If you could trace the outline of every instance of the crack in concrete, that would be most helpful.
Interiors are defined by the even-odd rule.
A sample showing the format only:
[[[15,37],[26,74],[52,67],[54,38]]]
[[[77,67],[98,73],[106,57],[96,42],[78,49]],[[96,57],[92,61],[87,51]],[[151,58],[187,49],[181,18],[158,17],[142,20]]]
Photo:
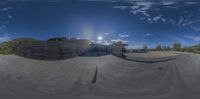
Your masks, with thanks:
[[[97,80],[98,70],[99,65],[100,61],[100,57],[97,57],[97,63],[94,76],[92,82],[94,84],[95,84]]]

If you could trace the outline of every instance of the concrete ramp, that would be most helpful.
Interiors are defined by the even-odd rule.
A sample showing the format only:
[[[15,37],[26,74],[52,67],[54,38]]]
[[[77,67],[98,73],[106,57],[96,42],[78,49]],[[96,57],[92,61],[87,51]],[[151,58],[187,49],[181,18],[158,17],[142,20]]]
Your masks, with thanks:
[[[21,99],[26,99],[31,97],[34,99],[67,99],[65,98],[74,99],[134,99],[132,98],[141,99],[200,99],[199,91],[200,93],[199,86],[200,86],[198,78],[199,76],[198,70],[192,70],[200,68],[199,62],[200,56],[189,55],[179,55],[176,59],[162,62],[151,63],[128,61],[111,55],[95,56],[92,55],[92,57],[86,56],[82,56],[74,58],[64,60],[54,61],[45,61],[33,60],[20,57],[16,56],[1,56],[0,61],[0,97],[3,97],[5,99],[10,99],[14,97],[17,97]],[[189,65],[190,63],[194,63],[193,66]],[[188,65],[192,68],[188,69]]]
[[[94,67],[92,67],[96,65],[96,58],[84,57],[71,58],[71,59],[55,61],[42,61],[30,59],[28,59],[16,56],[4,56],[0,58],[0,94],[13,95],[42,95],[59,94],[68,92],[74,84],[75,82],[79,80],[82,75],[83,71],[94,72]],[[92,78],[92,73],[91,76],[90,78]],[[87,80],[86,77],[85,80]]]
[[[158,96],[175,95],[173,96],[180,95],[193,95],[193,93],[185,84],[175,63],[168,62],[168,63],[151,64],[127,62],[127,61],[116,58],[116,57],[111,56],[109,57],[103,57],[100,59],[100,63],[99,68],[98,77],[97,81],[92,87],[91,93],[101,96],[128,96],[132,97],[137,96]],[[113,59],[115,61],[109,61],[109,59]]]

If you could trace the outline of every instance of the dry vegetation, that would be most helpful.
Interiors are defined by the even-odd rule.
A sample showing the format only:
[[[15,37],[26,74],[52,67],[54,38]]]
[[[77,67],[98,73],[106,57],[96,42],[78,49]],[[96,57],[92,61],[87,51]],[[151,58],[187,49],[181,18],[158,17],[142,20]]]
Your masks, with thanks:
[[[178,53],[174,51],[150,51],[146,53],[133,53],[135,52],[131,53],[127,53],[126,55],[132,57],[146,58],[157,58],[166,57],[178,55]]]

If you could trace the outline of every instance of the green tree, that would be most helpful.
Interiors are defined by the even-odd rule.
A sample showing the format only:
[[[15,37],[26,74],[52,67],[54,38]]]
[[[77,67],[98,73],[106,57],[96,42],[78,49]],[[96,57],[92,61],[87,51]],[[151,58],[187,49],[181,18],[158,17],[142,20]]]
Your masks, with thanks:
[[[167,46],[167,49],[168,51],[171,50],[170,46]]]
[[[36,42],[36,40],[31,38],[17,38],[19,39],[15,39],[11,41],[4,42],[0,44],[0,54],[6,55],[9,54],[14,54],[15,50],[15,46],[18,44],[23,43],[32,43]]]
[[[55,38],[50,38],[46,41],[51,41],[62,42],[70,40],[69,39],[65,37],[53,37]]]
[[[181,44],[177,42],[176,41],[173,45],[173,50],[176,51],[181,51]]]
[[[148,49],[147,45],[143,45],[143,51],[148,51]]]
[[[13,42],[9,41],[10,42],[5,42],[1,44],[0,45],[0,54],[6,55],[9,54],[13,54],[14,53],[14,49],[15,45]]]
[[[194,50],[196,50],[200,51],[200,44],[195,45],[193,46]]]
[[[161,51],[162,50],[161,45],[157,45],[155,49],[158,51]]]
[[[166,51],[167,50],[167,46],[163,45],[165,46],[162,46],[162,50]]]

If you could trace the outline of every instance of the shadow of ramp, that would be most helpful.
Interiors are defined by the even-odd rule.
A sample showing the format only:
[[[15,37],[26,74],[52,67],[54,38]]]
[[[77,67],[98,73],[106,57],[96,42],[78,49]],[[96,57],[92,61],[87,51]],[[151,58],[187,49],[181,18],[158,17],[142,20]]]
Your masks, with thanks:
[[[121,59],[123,59],[129,61],[139,62],[146,63],[154,63],[165,62],[173,60],[177,58],[178,56],[177,54],[176,56],[172,56],[159,58],[146,58],[134,57],[126,56]]]
[[[57,61],[70,59],[78,57],[79,55],[74,56],[76,55],[72,56],[72,54],[70,57],[70,55],[67,57],[63,57],[61,56],[56,58],[52,57],[54,58],[45,58],[44,56],[34,57],[25,56],[14,54],[19,57],[33,60],[44,61]]]
[[[91,51],[84,53],[80,55],[72,54],[70,54],[63,56],[61,53],[60,56],[49,55],[49,57],[45,57],[45,56],[41,54],[40,56],[40,54],[35,56],[23,55],[14,54],[17,56],[29,59],[39,60],[46,61],[51,61],[64,60],[73,58],[81,56],[84,57],[98,57],[102,56],[111,55],[109,53],[101,51]]]

